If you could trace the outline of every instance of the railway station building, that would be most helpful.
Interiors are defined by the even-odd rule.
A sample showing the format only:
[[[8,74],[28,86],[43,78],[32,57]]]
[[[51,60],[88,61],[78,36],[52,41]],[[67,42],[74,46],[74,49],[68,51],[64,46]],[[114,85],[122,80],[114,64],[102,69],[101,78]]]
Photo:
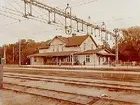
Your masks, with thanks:
[[[47,41],[46,46],[42,48],[39,48],[39,53],[33,54],[28,56],[30,59],[30,64],[33,65],[91,65],[89,66],[109,64],[113,59],[114,61],[114,54],[112,53],[108,50],[104,48],[99,48],[92,36],[88,35],[76,36],[78,35],[73,35],[70,37],[56,36],[51,40]]]

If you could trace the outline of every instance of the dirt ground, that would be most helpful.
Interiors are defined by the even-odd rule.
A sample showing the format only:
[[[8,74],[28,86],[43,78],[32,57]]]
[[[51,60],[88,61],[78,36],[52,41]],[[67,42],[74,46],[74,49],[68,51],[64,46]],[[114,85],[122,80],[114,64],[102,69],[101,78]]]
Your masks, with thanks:
[[[2,101],[0,105],[72,105],[72,103],[68,103],[68,102],[61,101],[54,99],[52,99],[44,97],[31,95],[23,93],[16,92],[7,90],[2,90],[1,95],[2,99],[1,97],[2,100],[0,101]]]

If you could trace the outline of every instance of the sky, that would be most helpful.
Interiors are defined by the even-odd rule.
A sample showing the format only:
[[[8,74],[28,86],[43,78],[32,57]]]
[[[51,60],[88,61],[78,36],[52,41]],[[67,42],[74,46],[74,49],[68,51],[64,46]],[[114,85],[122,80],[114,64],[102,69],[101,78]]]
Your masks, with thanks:
[[[82,19],[88,21],[93,24],[95,24],[101,26],[102,22],[105,22],[106,26],[106,28],[110,31],[111,31],[115,28],[128,28],[134,26],[139,26],[140,22],[140,0],[38,0],[38,1],[50,6],[58,8],[63,10],[66,8],[66,4],[69,3],[72,9],[72,14],[73,14]],[[14,12],[17,11],[24,12],[24,5],[22,0],[0,0],[0,46],[5,45],[3,44],[8,44],[16,42],[20,39],[32,39],[38,42],[41,41],[45,41],[49,39],[54,37],[56,35],[60,35],[67,36],[64,31],[64,22],[64,18],[62,17],[56,16],[59,24],[56,24],[62,27],[55,26],[57,25],[52,25],[45,23],[44,23],[30,19],[23,18],[23,14],[20,14],[22,16],[16,16],[7,12],[11,12],[15,14],[19,14],[19,12]],[[44,10],[42,10],[36,7],[33,7],[33,15],[34,15],[47,20],[48,18],[48,12]],[[79,34],[86,34],[84,33],[76,33]],[[90,15],[90,21],[88,18]],[[98,42],[98,39],[96,39],[96,42]],[[10,17],[5,17],[8,16]]]

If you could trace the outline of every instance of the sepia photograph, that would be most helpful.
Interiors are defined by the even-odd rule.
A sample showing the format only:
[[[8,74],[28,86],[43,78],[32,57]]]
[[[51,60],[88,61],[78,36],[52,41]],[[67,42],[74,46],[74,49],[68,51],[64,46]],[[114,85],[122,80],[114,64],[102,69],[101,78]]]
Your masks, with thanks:
[[[0,0],[0,105],[140,105],[140,0]]]

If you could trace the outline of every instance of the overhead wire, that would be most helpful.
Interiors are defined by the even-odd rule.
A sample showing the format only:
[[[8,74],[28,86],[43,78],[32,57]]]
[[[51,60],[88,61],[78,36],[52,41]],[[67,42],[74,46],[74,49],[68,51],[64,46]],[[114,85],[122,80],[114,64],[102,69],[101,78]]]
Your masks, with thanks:
[[[33,8],[32,8],[38,15],[42,17],[43,18],[41,18],[37,16],[32,16],[35,18],[36,18],[37,21],[37,18],[40,19],[42,20],[38,20],[41,22],[49,24],[48,23],[49,21],[43,17],[43,15],[39,12],[37,11]],[[62,27],[60,25],[52,24],[50,25],[54,25],[60,27]],[[42,11],[40,8],[39,9]],[[43,11],[43,13],[44,13],[44,12]],[[47,14],[46,13],[46,15],[47,15]],[[32,17],[32,19],[33,19],[33,18]],[[43,20],[45,21],[42,21]]]
[[[22,19],[24,20],[12,22],[7,24],[2,25],[4,26],[7,26],[15,24],[20,23],[28,19]]]
[[[13,5],[8,2],[9,1],[3,0],[14,9],[18,11],[18,9],[13,6]]]
[[[19,8],[21,8],[21,4],[20,6],[15,0],[11,0],[12,2],[16,4]]]
[[[4,12],[5,13],[6,13],[17,16],[22,16],[22,15],[15,13],[9,11],[1,10],[0,8],[0,11]]]
[[[39,22],[47,24],[46,23],[48,24],[48,21],[45,21],[41,20],[37,17],[38,18],[32,17],[30,17],[28,18]],[[62,28],[63,27],[59,25],[55,25],[55,26],[60,27]]]
[[[83,1],[79,0],[79,2],[74,2],[71,0],[67,0],[64,4],[68,3],[72,6],[70,7],[75,7],[85,5],[96,1],[100,1],[98,0],[85,0]],[[58,6],[56,7],[58,7],[62,6],[60,5]],[[72,5],[73,4],[75,5]]]
[[[32,9],[33,11],[37,13],[41,18],[42,16],[42,19],[47,21],[47,19],[46,19],[38,12],[33,8]],[[34,18],[34,15],[33,16]],[[38,18],[39,18],[39,17],[38,16]]]
[[[14,9],[15,10],[2,6],[0,6],[0,7],[5,9],[10,11],[0,10],[0,11],[14,15],[19,16],[23,17],[21,16],[23,15],[15,14],[18,13],[23,13],[19,11],[10,4]],[[48,21],[42,16],[34,9],[34,11],[42,17],[43,18],[41,18],[37,16],[29,17],[29,19],[32,19],[38,21],[42,23],[48,23]],[[7,15],[3,13],[0,13],[0,15],[7,17],[12,19],[17,20],[20,22],[21,20],[11,16]],[[9,23],[11,24],[18,23],[16,22],[11,22],[13,23]],[[61,26],[56,25],[59,27]],[[16,12],[16,13],[12,13],[15,12]],[[6,26],[8,25],[7,23]],[[6,1],[7,0],[5,0],[5,1]],[[9,4],[9,3],[8,2],[8,4]],[[14,12],[11,12],[12,11]],[[46,21],[43,21],[44,20]]]
[[[14,9],[9,8],[2,5],[0,5],[0,11],[1,11],[0,15],[2,16],[16,20],[18,20],[16,22],[12,22],[4,25],[2,26],[7,26],[18,23],[24,20],[17,18],[18,15],[18,17],[22,17],[22,15],[23,13],[14,7],[12,5],[12,4],[7,3],[14,8]],[[5,2],[7,2],[6,0]]]
[[[89,0],[89,1],[81,3],[75,4],[77,5],[73,5],[70,7],[76,7],[88,4],[93,2],[100,1],[98,0]]]
[[[68,0],[64,2],[62,2],[64,3],[59,5],[56,7],[60,9],[60,7],[64,6],[64,5],[68,4],[72,5],[73,4],[78,4],[82,2],[81,0],[79,1],[81,2],[75,2],[75,0]],[[73,3],[73,1],[74,1],[74,2]],[[61,9],[61,10],[62,10],[63,9]]]
[[[4,6],[0,5],[1,8],[8,10],[15,12],[22,13],[22,12],[18,10],[14,10],[10,8],[8,8]]]
[[[44,13],[44,11],[43,10],[39,8],[39,9],[44,15],[48,16],[48,14]],[[59,21],[62,26],[64,26],[64,24],[56,17],[55,17],[57,21]],[[54,20],[50,18],[52,22]],[[55,24],[51,23],[53,25],[58,23],[53,23]],[[39,15],[42,17],[43,17],[43,15]],[[48,19],[47,21],[49,22]],[[46,20],[46,19],[45,18],[45,20]]]
[[[0,13],[0,15],[4,16],[5,17],[10,18],[16,20],[18,20],[20,23],[21,20],[11,16],[3,14],[4,13]]]

